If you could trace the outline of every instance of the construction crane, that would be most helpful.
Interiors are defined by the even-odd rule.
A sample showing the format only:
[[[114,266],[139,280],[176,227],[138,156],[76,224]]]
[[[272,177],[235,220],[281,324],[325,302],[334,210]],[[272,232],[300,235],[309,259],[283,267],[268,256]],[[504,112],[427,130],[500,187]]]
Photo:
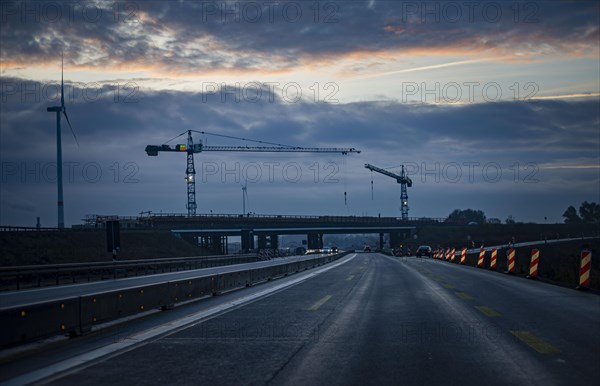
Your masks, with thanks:
[[[401,173],[402,174],[398,175],[387,170],[379,168],[369,164],[363,165],[368,169],[390,177],[396,179],[397,183],[401,184],[401,216],[402,220],[408,220],[408,200],[407,187],[412,187],[412,180],[408,177],[406,175],[403,164],[402,167]]]
[[[287,152],[310,153],[339,153],[345,155],[349,153],[361,153],[354,148],[329,148],[301,147],[285,145],[274,143],[211,133],[193,130],[187,130],[167,142],[169,142],[187,133],[187,144],[180,144],[173,146],[167,144],[159,145],[150,145],[146,146],[145,150],[148,156],[157,156],[159,152],[178,152],[187,154],[186,180],[187,182],[187,204],[188,216],[195,216],[197,207],[195,193],[195,180],[194,153],[199,153],[208,151],[219,152]],[[209,146],[203,145],[202,140],[195,144],[192,137],[192,132],[209,135],[258,143],[267,144],[273,146]]]

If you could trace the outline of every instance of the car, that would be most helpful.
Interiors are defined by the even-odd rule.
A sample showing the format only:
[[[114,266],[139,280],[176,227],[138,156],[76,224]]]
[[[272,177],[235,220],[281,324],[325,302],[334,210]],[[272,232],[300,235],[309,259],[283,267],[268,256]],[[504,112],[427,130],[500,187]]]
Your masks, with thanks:
[[[425,256],[431,258],[433,254],[432,249],[430,246],[426,245],[422,245],[417,249],[416,256],[418,258]]]
[[[365,246],[363,251],[366,252],[371,252],[371,247],[368,245]]]
[[[300,247],[296,247],[295,251],[296,255],[302,255],[306,254],[307,251],[306,248],[299,246]]]
[[[338,253],[339,250],[338,247],[334,246],[327,246],[322,249],[322,253],[327,254],[334,254]]]

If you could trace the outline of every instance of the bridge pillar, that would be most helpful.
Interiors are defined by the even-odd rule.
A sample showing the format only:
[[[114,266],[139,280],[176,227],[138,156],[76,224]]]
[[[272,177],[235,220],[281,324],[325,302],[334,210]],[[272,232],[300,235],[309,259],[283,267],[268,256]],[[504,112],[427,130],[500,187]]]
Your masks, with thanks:
[[[209,241],[210,241],[209,249],[213,252],[219,254],[224,255],[228,253],[228,241],[227,236],[211,236]]]
[[[198,245],[203,248],[208,249],[209,249],[210,244],[209,242],[209,238],[205,236],[199,236],[198,239]]]
[[[258,249],[267,249],[267,236],[265,235],[258,235],[257,238],[257,245]]]
[[[383,233],[379,233],[379,248],[381,251],[384,247],[384,235]]]
[[[307,236],[307,246],[309,250],[312,249],[322,249],[323,247],[323,236],[322,234],[314,233],[309,233]]]
[[[253,231],[251,230],[242,230],[241,233],[241,249],[245,252],[247,252],[253,249],[254,249],[254,238]]]
[[[199,236],[197,239],[197,245],[208,250],[213,253],[218,254],[228,254],[228,240],[227,236]]]
[[[402,236],[402,234],[398,232],[392,232],[389,234],[390,238],[390,248],[399,248],[402,243],[402,242],[404,239]]]
[[[269,239],[270,249],[276,250],[277,248],[278,250],[278,235],[276,234],[271,234],[270,236],[269,234]]]

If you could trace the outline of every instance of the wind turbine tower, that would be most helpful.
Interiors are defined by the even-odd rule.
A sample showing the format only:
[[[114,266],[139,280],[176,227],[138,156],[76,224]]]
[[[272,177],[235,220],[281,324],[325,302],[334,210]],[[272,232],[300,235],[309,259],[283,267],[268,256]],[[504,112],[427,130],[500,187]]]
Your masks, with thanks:
[[[245,186],[242,186],[243,205],[243,211],[242,215],[245,216],[246,214],[246,201],[248,196],[247,195],[247,180],[244,185]]]
[[[58,229],[64,229],[64,211],[63,188],[62,157],[61,128],[61,113],[63,113],[65,117],[77,144],[79,146],[78,142],[68,117],[64,102],[64,84],[63,77],[64,59],[61,63],[61,105],[59,106],[48,107],[47,112],[56,112],[57,142],[57,170],[58,208]]]

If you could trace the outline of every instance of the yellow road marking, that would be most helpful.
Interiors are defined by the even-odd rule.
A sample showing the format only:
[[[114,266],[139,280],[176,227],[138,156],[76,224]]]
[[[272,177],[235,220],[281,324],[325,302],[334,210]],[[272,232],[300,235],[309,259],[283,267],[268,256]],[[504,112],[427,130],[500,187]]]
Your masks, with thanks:
[[[327,295],[325,296],[310,307],[309,310],[317,310],[330,299],[331,299],[332,296],[331,295]]]
[[[455,292],[456,295],[465,300],[472,300],[473,298],[468,294],[464,292]]]
[[[497,317],[501,316],[501,314],[495,310],[489,307],[485,306],[478,306],[474,307],[476,308],[487,316],[492,317]]]
[[[544,354],[560,353],[560,350],[551,344],[536,336],[529,331],[517,330],[511,330],[510,332],[519,339],[539,353]]]
[[[449,289],[455,288],[452,284],[446,283],[442,285],[446,288],[450,288]]]
[[[351,275],[345,280],[350,281],[354,278],[355,275]]]

